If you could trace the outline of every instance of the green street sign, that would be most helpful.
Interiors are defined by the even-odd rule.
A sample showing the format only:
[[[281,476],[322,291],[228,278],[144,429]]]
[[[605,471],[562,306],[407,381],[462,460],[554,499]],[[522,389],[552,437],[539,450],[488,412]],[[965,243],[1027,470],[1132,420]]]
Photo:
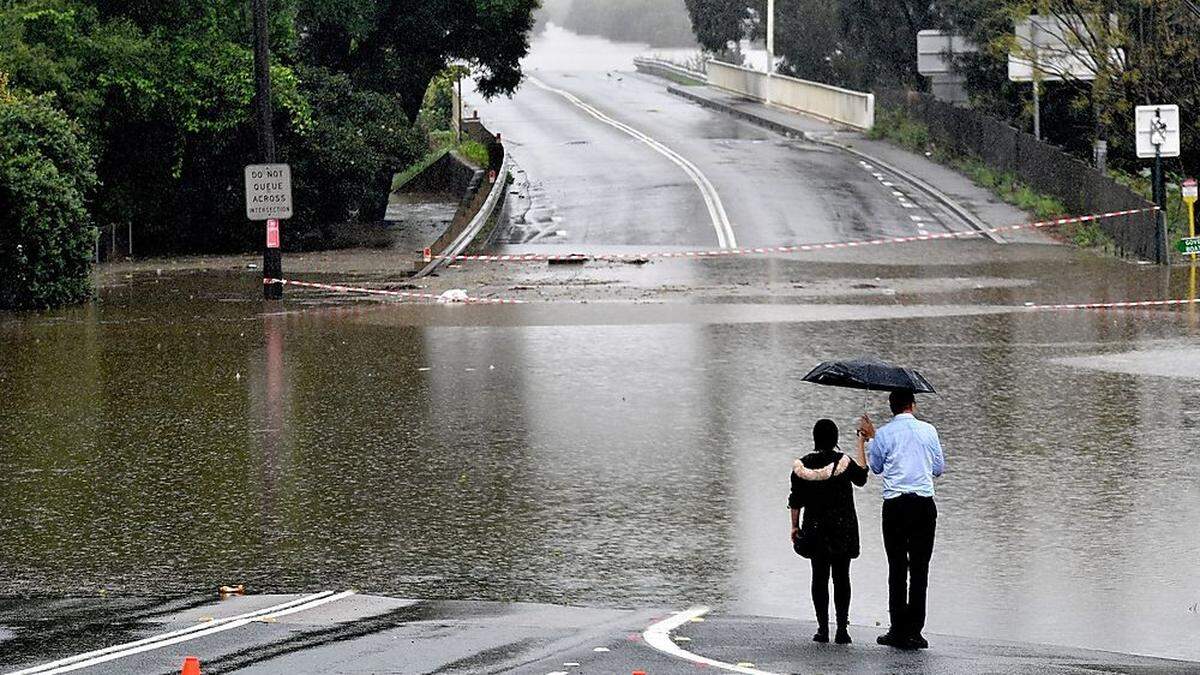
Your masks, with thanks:
[[[1200,254],[1200,237],[1194,237],[1190,238],[1183,238],[1177,243],[1176,247],[1179,252],[1185,254]]]

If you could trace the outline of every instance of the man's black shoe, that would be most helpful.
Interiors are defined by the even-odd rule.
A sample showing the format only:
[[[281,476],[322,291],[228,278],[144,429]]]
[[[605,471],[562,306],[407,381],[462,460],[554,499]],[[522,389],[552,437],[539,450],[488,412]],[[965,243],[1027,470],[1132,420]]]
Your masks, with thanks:
[[[927,649],[929,645],[928,641],[919,634],[917,634],[908,638],[908,647],[914,649]]]
[[[877,637],[877,643],[881,645],[890,646],[898,648],[906,648],[908,641],[890,630],[888,632]]]
[[[852,639],[846,627],[839,627],[836,633],[835,640],[836,644],[843,645],[847,645],[852,643]]]
[[[812,638],[814,642],[821,643],[829,643],[829,635],[827,627],[821,627]]]

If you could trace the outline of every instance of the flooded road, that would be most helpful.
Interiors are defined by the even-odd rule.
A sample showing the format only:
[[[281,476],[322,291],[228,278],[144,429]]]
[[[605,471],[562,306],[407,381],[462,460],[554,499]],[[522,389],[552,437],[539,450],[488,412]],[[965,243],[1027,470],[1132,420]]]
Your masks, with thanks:
[[[873,353],[921,368],[942,394],[922,400],[922,414],[941,428],[950,468],[938,488],[940,519],[930,595],[930,631],[1199,659],[1196,564],[1200,551],[1200,462],[1195,445],[1198,377],[1193,367],[1163,367],[1195,355],[1196,313],[1177,311],[1044,313],[1019,311],[1019,297],[1041,299],[1064,288],[1132,284],[1178,291],[1185,278],[1116,262],[1092,261],[1087,283],[1069,268],[1030,287],[1021,266],[961,265],[941,272],[964,280],[1008,277],[1013,283],[951,294],[929,305],[912,296],[858,297],[852,284],[815,304],[763,295],[719,302],[542,304],[514,307],[449,307],[364,303],[291,292],[283,313],[264,314],[253,272],[139,274],[107,289],[92,308],[0,318],[0,564],[4,597],[183,596],[241,582],[255,593],[343,587],[402,597],[497,599],[621,607],[708,604],[744,613],[808,617],[808,571],[786,542],[786,474],[791,458],[806,451],[814,418],[832,416],[847,430],[864,407],[884,418],[884,401],[853,392],[801,384],[798,378],[822,359]],[[886,622],[886,567],[879,534],[879,483],[857,494],[865,552],[854,566],[854,623]],[[729,276],[719,261],[696,261],[646,272],[712,280]],[[738,273],[754,287],[814,266],[798,260],[758,266],[758,276]],[[862,270],[828,263],[823,274],[852,278]],[[877,266],[884,275],[908,276],[914,268]]]

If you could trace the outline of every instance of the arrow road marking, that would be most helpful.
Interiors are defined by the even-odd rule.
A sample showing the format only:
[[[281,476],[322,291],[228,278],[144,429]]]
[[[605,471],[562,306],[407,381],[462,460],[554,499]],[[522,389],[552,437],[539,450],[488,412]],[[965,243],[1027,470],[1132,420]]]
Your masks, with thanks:
[[[644,143],[680,167],[694,182],[702,194],[721,248],[737,248],[737,240],[720,196],[711,182],[701,170],[688,160],[665,145],[642,132],[612,118],[568,92],[551,86],[532,76],[527,76],[528,81],[540,88],[563,97],[598,120],[627,134]]]
[[[778,675],[767,671],[760,670],[750,666],[726,663],[695,654],[679,647],[671,637],[670,633],[681,626],[705,615],[711,610],[707,607],[699,606],[676,614],[650,626],[643,633],[643,638],[646,643],[656,649],[671,656],[699,664],[745,675]]]

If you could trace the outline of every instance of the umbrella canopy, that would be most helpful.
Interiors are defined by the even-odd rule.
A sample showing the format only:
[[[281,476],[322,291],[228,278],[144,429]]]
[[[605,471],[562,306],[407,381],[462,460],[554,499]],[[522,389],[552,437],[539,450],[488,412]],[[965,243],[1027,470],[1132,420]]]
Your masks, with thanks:
[[[804,377],[804,381],[831,386],[882,391],[910,390],[916,393],[937,393],[932,385],[917,371],[892,365],[875,359],[857,359],[844,361],[832,361],[821,363]]]

